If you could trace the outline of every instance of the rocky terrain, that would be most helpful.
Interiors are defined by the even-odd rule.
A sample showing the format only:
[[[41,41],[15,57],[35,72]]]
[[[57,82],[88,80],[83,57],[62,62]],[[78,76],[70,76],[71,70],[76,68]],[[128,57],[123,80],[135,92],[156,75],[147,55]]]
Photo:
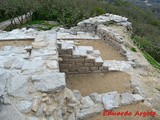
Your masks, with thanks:
[[[158,113],[160,109],[159,103],[160,97],[158,96],[159,92],[154,87],[159,84],[160,77],[159,71],[152,68],[139,51],[135,53],[130,50],[130,47],[134,46],[129,37],[128,37],[132,29],[132,23],[128,22],[127,18],[116,15],[107,14],[87,19],[78,23],[78,25],[70,29],[58,28],[54,28],[48,31],[37,31],[33,29],[16,29],[10,32],[0,31],[0,43],[4,44],[0,49],[0,120],[80,120],[85,119],[101,112],[105,109],[110,110],[134,103],[143,102]],[[101,74],[109,72],[119,71],[127,73],[131,76],[131,82],[129,86],[134,90],[131,92],[119,93],[116,91],[101,93],[93,93],[83,97],[78,90],[72,90],[67,87],[66,76],[70,74]],[[103,60],[99,50],[95,50],[92,46],[78,46],[74,40],[102,40],[115,49],[127,59],[125,60]],[[18,43],[18,41],[31,41],[30,45],[15,45],[17,44],[9,45],[2,43],[7,41],[10,42],[16,41]]]

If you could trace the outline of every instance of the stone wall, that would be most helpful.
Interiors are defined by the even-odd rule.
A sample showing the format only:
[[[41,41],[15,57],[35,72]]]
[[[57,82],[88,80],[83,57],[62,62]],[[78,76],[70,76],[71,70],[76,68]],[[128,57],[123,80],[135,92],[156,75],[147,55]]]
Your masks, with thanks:
[[[112,23],[112,24],[116,24],[117,25],[126,27],[127,30],[132,30],[132,23],[131,23],[127,21],[129,19],[118,15],[115,15],[107,13],[106,14],[90,18],[82,21],[77,24],[77,28],[80,30],[87,32],[96,33],[96,32],[98,25],[108,25]]]
[[[62,41],[62,40],[58,42],[59,49],[58,50],[59,56],[62,60],[59,63],[61,73],[62,72],[69,73],[67,74],[74,73],[86,73],[84,74],[91,73],[96,73],[107,72],[108,70],[108,68],[103,66],[103,61],[101,57],[100,56],[100,52],[97,50],[93,50],[93,47],[91,46],[75,46],[73,41]]]
[[[121,54],[124,55],[128,52],[127,51],[124,46],[124,41],[122,37],[118,34],[115,33],[117,32],[115,32],[110,28],[104,25],[99,25],[97,29],[97,32],[98,36],[99,36],[109,44],[117,50],[120,51]]]

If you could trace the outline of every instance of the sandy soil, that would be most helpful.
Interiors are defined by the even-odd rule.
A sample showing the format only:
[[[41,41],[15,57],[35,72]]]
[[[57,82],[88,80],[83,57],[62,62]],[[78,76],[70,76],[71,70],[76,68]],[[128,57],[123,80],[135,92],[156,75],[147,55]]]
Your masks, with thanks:
[[[131,116],[102,116],[103,111],[102,113],[101,111],[101,113],[90,118],[85,119],[87,120],[159,120],[160,118],[160,116],[158,114],[154,117],[148,116],[145,117],[141,116],[133,116],[135,115],[137,111],[142,112],[151,112],[151,111],[153,112],[151,109],[142,103],[136,103],[138,104],[134,104],[120,107],[120,108],[113,110],[115,112],[124,112],[128,111],[133,113],[132,114]]]
[[[27,45],[25,46],[30,45],[32,44],[32,41],[29,41],[25,40],[27,41],[21,40],[17,40],[19,41],[0,41],[0,47],[5,46],[20,46]]]
[[[67,78],[67,87],[73,90],[79,90],[82,95],[82,96],[86,96],[90,94],[95,92],[100,93],[104,93],[113,91],[117,91],[119,93],[130,92],[133,90],[129,87],[130,81],[130,77],[127,73],[119,72],[107,72],[109,73],[101,74],[93,74],[83,75],[85,74],[77,75],[68,75]]]
[[[79,44],[76,45],[83,46],[93,46],[93,47],[95,50],[99,50],[100,51],[100,55],[103,59],[104,60],[125,60],[127,59],[123,56],[116,50],[111,46],[106,43],[105,41],[101,40],[75,40],[75,42]]]

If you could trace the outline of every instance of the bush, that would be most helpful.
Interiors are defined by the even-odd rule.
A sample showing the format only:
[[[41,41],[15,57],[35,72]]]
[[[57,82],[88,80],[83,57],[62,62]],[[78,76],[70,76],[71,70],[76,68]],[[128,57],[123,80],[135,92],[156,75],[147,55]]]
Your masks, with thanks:
[[[136,52],[137,52],[136,48],[132,47],[131,50],[131,51]]]

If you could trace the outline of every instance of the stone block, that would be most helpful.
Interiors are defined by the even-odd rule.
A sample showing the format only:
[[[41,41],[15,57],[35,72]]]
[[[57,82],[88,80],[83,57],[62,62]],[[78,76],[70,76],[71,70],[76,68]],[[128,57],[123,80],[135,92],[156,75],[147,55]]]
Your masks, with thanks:
[[[97,71],[98,69],[98,67],[90,67],[90,70],[93,71]]]
[[[10,105],[3,105],[2,103],[0,110],[1,108],[0,115],[0,120],[26,120],[24,115],[19,112],[14,106]]]
[[[133,94],[133,95],[135,102],[144,102],[145,99],[143,99],[145,98],[140,95],[138,94]]]
[[[65,78],[65,74],[63,73],[43,73],[45,74],[36,75],[32,75],[32,79],[34,86],[34,87],[37,91],[46,92],[55,92],[55,91],[64,89],[66,85]]]
[[[95,58],[93,57],[87,57],[85,60],[85,62],[90,63],[90,62],[93,63],[95,62]]]
[[[76,60],[76,63],[84,63],[84,59],[83,58],[74,59]]]
[[[22,113],[29,113],[31,110],[32,106],[32,102],[28,101],[21,101],[17,103],[16,106]]]
[[[78,114],[77,112],[76,119],[77,120],[83,120],[88,117],[90,117],[98,113],[103,109],[98,106],[93,106],[95,107],[91,107],[84,109],[80,110]]]
[[[59,55],[65,55],[67,53],[66,50],[62,49],[59,49],[58,51]]]
[[[30,80],[29,76],[17,74],[14,74],[14,76],[10,78],[8,83],[7,84],[7,88],[8,94],[14,96],[18,97],[22,97],[26,96],[27,93],[29,88],[29,78]]]
[[[124,93],[120,95],[121,97],[121,105],[128,105],[133,103],[134,102],[134,98],[132,94],[126,93]]]
[[[89,67],[81,67],[83,68],[79,68],[78,71],[82,73],[89,72]]]
[[[76,68],[80,68],[84,66],[84,64],[82,63],[76,63]]]
[[[84,66],[89,67],[93,67],[93,63],[84,63]]]
[[[51,70],[58,69],[59,69],[59,66],[58,61],[54,60],[50,61],[47,61],[46,63],[47,67],[51,69]]]
[[[103,64],[103,62],[99,63],[101,62],[97,63],[99,62],[95,62],[94,65],[96,67],[101,67]]]
[[[101,95],[100,95],[97,93],[92,93],[91,95],[90,93],[90,98],[96,103],[102,103]]]
[[[94,102],[92,100],[89,96],[85,96],[87,97],[83,97],[82,102],[82,108],[81,109],[89,108],[90,107],[94,106]]]
[[[61,64],[59,65],[61,69],[66,69],[71,67],[71,64]]]
[[[102,98],[103,103],[104,107],[106,110],[110,110],[114,108],[118,108],[120,103],[120,95],[116,92],[118,91],[113,91],[115,92],[110,92],[103,95]]]
[[[73,53],[73,49],[67,49],[67,54],[68,54],[72,55]]]
[[[68,73],[68,69],[60,69],[60,72],[63,72]]]

